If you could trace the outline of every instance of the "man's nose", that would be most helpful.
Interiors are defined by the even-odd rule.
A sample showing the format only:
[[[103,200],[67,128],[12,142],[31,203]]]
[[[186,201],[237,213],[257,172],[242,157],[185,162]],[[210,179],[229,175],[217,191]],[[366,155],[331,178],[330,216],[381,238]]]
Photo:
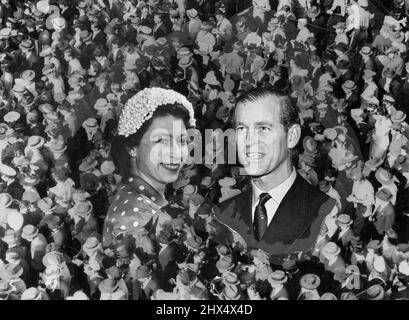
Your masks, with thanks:
[[[254,129],[248,129],[246,133],[246,146],[248,147],[254,144],[258,143],[259,138],[258,135],[258,131]]]

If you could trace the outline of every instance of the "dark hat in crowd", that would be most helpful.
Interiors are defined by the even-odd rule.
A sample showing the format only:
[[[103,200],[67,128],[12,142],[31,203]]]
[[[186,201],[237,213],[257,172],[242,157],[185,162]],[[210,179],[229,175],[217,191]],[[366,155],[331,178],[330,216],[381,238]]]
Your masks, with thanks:
[[[165,244],[169,244],[173,242],[174,240],[174,235],[168,230],[162,230],[159,233],[158,237],[157,235],[157,241],[160,243]]]
[[[99,185],[99,178],[95,175],[91,173],[85,173],[81,175],[80,180],[80,184],[82,189],[86,191],[96,191]]]
[[[330,190],[331,186],[330,182],[326,180],[320,180],[318,184],[320,191],[326,193]]]
[[[337,43],[334,47],[334,50],[338,50],[342,52],[346,52],[348,50],[348,46],[344,43],[342,42]]]
[[[340,60],[337,66],[338,68],[342,70],[346,70],[350,69],[351,65],[351,63],[347,60]]]

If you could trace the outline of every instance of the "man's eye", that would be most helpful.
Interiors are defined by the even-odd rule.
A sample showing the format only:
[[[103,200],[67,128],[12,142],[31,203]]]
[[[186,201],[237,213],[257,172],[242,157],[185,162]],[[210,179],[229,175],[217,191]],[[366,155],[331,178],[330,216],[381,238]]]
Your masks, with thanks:
[[[245,127],[244,129],[244,126],[237,126],[236,128],[236,132],[237,131],[239,132],[244,131]]]
[[[259,129],[260,131],[265,132],[270,131],[270,128],[266,126],[261,126]]]

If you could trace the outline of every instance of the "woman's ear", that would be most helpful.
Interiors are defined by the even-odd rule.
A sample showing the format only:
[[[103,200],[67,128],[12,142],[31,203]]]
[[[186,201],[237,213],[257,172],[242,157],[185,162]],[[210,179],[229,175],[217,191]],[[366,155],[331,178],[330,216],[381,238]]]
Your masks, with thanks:
[[[296,147],[300,139],[301,135],[301,129],[300,125],[296,124],[295,124],[288,130],[287,143],[287,147],[290,149],[292,149]]]

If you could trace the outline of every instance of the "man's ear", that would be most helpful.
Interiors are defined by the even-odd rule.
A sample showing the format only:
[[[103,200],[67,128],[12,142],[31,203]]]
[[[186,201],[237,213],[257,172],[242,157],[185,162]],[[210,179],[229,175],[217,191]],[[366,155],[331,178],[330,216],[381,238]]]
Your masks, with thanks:
[[[300,125],[296,124],[295,124],[289,128],[288,132],[287,141],[287,145],[288,149],[292,149],[296,147],[300,139],[301,135],[301,129]]]

